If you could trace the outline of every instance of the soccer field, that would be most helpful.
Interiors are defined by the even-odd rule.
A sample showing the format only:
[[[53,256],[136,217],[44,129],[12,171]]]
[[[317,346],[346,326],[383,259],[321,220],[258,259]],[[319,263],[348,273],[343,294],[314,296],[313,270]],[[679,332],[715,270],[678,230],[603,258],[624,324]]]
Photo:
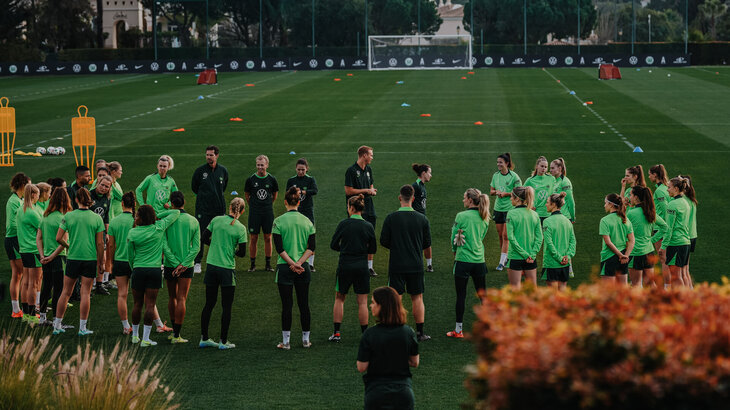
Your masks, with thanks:
[[[283,189],[298,157],[306,157],[320,188],[315,203],[318,250],[310,293],[313,348],[301,348],[298,312],[295,307],[291,352],[274,348],[280,339],[280,302],[272,272],[247,273],[249,258],[238,260],[237,286],[229,338],[238,348],[227,351],[197,349],[204,294],[201,274],[193,280],[182,335],[192,342],[171,347],[162,335],[151,336],[161,344],[145,353],[155,360],[167,360],[166,372],[184,408],[356,408],[362,405],[363,383],[354,366],[360,334],[353,294],[346,302],[341,344],[330,344],[336,255],[327,245],[337,224],[344,216],[344,170],[356,160],[357,147],[364,144],[374,147],[375,206],[381,227],[384,216],[398,208],[398,187],[416,180],[410,163],[425,162],[432,166],[427,215],[431,223],[435,272],[426,274],[426,332],[434,338],[421,344],[421,366],[412,372],[417,408],[456,408],[469,397],[463,386],[464,367],[476,358],[469,341],[446,339],[445,332],[453,328],[455,294],[453,287],[450,230],[455,214],[462,210],[462,193],[471,186],[488,192],[498,153],[512,152],[517,172],[525,181],[539,156],[564,157],[575,192],[577,249],[574,286],[597,275],[601,242],[597,232],[606,193],[618,192],[626,166],[665,164],[670,176],[691,174],[700,201],[697,250],[692,258],[691,271],[696,281],[718,281],[726,272],[723,231],[730,227],[726,209],[730,180],[721,173],[730,151],[730,67],[690,67],[670,69],[623,70],[623,81],[598,81],[596,69],[482,69],[471,75],[463,71],[344,72],[338,71],[220,74],[218,86],[195,86],[194,75],[77,76],[0,78],[0,96],[7,96],[17,113],[17,149],[34,151],[37,146],[65,146],[66,156],[15,157],[15,168],[0,168],[0,180],[9,181],[14,172],[24,171],[36,182],[59,176],[72,183],[75,164],[71,147],[71,120],[82,103],[97,120],[98,158],[121,161],[125,173],[119,182],[125,191],[133,190],[146,175],[155,172],[158,156],[168,153],[176,162],[170,174],[187,197],[187,210],[193,213],[194,201],[189,182],[195,168],[204,163],[205,146],[216,143],[221,149],[219,163],[229,168],[229,190],[243,194],[243,181],[255,171],[255,156],[266,153],[271,161],[269,170]],[[96,333],[88,340],[101,347],[123,339],[114,296],[94,296],[88,326]],[[500,254],[493,222],[486,237],[488,287],[506,286],[508,273],[494,271]],[[371,281],[371,289],[387,284],[387,250],[379,248],[374,267],[381,275]],[[66,333],[56,338],[69,352],[84,340]],[[220,302],[211,321],[211,339],[219,338]],[[11,270],[4,254],[0,263],[0,279],[8,284]],[[67,311],[65,322],[78,326],[78,306]],[[168,321],[164,288],[157,302],[163,319]],[[464,326],[470,330],[475,315],[468,308]],[[0,312],[9,318],[11,304],[5,301]],[[274,206],[277,216],[285,211],[281,198]],[[0,196],[4,205],[9,193],[6,188]],[[478,300],[472,295],[466,302],[471,306]],[[645,152],[632,153],[634,145]],[[259,240],[259,259],[264,247]]]

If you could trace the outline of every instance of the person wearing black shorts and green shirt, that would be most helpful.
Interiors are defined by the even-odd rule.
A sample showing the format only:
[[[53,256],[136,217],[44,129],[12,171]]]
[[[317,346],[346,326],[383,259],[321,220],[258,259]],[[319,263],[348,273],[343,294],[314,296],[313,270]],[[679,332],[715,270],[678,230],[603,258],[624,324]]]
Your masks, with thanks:
[[[163,155],[158,159],[157,168],[157,172],[146,177],[135,190],[135,194],[137,201],[140,206],[146,204],[152,206],[157,215],[169,208],[169,197],[171,193],[178,190],[177,186],[173,178],[167,174],[174,169],[174,163],[171,157],[167,155]]]
[[[72,211],[69,197],[64,189],[56,189],[51,196],[48,206],[43,215],[39,250],[42,264],[43,278],[40,299],[40,325],[52,326],[52,322],[45,319],[49,297],[52,301],[51,306],[54,315],[57,310],[57,303],[63,290],[64,276],[64,271],[66,263],[66,249],[56,241],[56,236],[62,220],[65,214]]]
[[[275,271],[271,266],[272,246],[271,239],[272,227],[274,219],[273,204],[276,200],[278,195],[278,183],[276,179],[273,175],[267,173],[267,169],[269,165],[269,158],[265,155],[259,155],[256,159],[257,172],[252,175],[246,180],[244,189],[246,201],[249,205],[248,225],[250,237],[249,246],[251,264],[249,272],[255,271],[255,260],[257,253],[257,245],[259,233],[263,230],[264,238],[264,249],[266,261],[265,271]]]
[[[543,221],[544,254],[543,261],[543,271],[547,277],[547,285],[557,287],[560,291],[566,288],[568,279],[570,275],[569,267],[571,258],[575,256],[576,250],[576,240],[572,223],[561,210],[565,203],[567,195],[564,191],[559,193],[553,194],[548,198],[546,206],[551,215]]]
[[[133,192],[128,192],[123,194],[121,199],[122,213],[118,214],[110,223],[108,228],[107,243],[107,257],[111,259],[112,265],[112,272],[118,285],[117,308],[123,329],[123,334],[128,335],[132,334],[132,328],[129,323],[128,318],[127,300],[129,285],[129,281],[132,271],[128,261],[128,256],[127,238],[134,225],[134,216],[136,199]]]
[[[551,214],[546,210],[547,197],[553,193],[556,182],[555,178],[551,175],[547,173],[548,167],[548,161],[544,156],[540,156],[537,160],[533,171],[530,177],[525,181],[524,185],[532,187],[534,190],[534,201],[533,208],[538,214],[541,223]]]
[[[611,193],[604,198],[604,209],[608,214],[600,220],[599,233],[603,240],[601,255],[601,267],[600,274],[603,281],[622,284],[627,284],[628,263],[635,244],[632,222],[627,219],[624,198],[616,193]]]
[[[667,190],[668,179],[667,176],[667,172],[663,164],[656,164],[649,169],[649,178],[656,186],[653,194],[653,198],[657,215],[661,217],[666,223],[666,208],[671,198]],[[665,255],[661,251],[661,238],[660,241],[654,244],[655,249],[660,256],[662,267],[662,271],[661,269],[665,289],[669,288],[671,281],[671,277],[670,270],[663,257]]]
[[[375,211],[372,197],[377,196],[377,190],[374,186],[373,172],[370,165],[374,157],[372,148],[364,145],[358,148],[358,158],[356,162],[346,170],[345,177],[345,182],[346,206],[349,198],[360,194],[364,195],[365,201],[365,208],[362,214],[363,219],[369,222],[375,229],[377,217]],[[373,253],[368,256],[368,267],[370,276],[374,277],[378,274],[374,271],[373,264]]]
[[[204,231],[202,235],[203,243],[209,244],[204,281],[206,286],[205,303],[201,316],[201,339],[199,343],[199,348],[212,347],[223,350],[237,347],[228,340],[228,332],[230,324],[236,283],[235,278],[235,256],[244,257],[246,253],[247,236],[246,227],[242,224],[238,220],[245,210],[245,201],[241,198],[234,198],[230,203],[228,215],[215,217]],[[208,333],[210,318],[217,301],[217,295],[219,285],[221,290],[222,306],[220,343],[217,343],[210,339]]]
[[[493,174],[490,184],[490,195],[498,198],[495,200],[493,220],[494,219],[500,245],[500,259],[496,270],[501,271],[506,267],[508,255],[508,246],[509,240],[507,236],[506,225],[505,227],[507,212],[513,208],[510,198],[513,189],[522,185],[522,181],[517,173],[513,171],[514,167],[514,163],[511,159],[511,154],[507,152],[498,156],[497,161],[498,171]]]
[[[683,287],[689,285],[684,283],[684,277],[683,270],[688,264],[691,242],[690,216],[691,208],[688,201],[684,199],[683,192],[687,191],[688,181],[686,178],[679,176],[670,180],[667,186],[668,192],[672,199],[668,204],[666,211],[666,216],[667,230],[663,240],[661,248],[665,253],[666,262],[669,267],[671,275],[671,286],[676,287]]]
[[[425,187],[425,183],[429,182],[432,176],[432,172],[431,167],[427,164],[423,164],[413,163],[412,168],[419,178],[411,185],[414,189],[414,197],[413,208],[415,211],[425,215],[427,202],[427,192]],[[426,272],[433,272],[432,250],[429,246],[424,252],[424,257],[426,260]]]
[[[689,217],[690,223],[690,253],[694,253],[698,234],[697,233],[697,227],[696,212],[698,203],[696,198],[696,194],[692,182],[691,177],[687,175],[681,176],[687,180],[687,187],[683,193],[686,200],[687,200],[690,207],[690,213]],[[687,265],[683,272],[684,274],[684,282],[693,290],[693,281],[691,277],[689,265],[689,258]]]
[[[314,225],[314,207],[313,196],[318,193],[318,187],[315,179],[307,174],[309,170],[308,161],[304,158],[299,158],[296,164],[296,175],[290,178],[287,182],[286,188],[287,190],[292,187],[296,187],[300,188],[302,198],[301,199],[298,211],[306,216]],[[315,273],[314,262],[315,254],[312,254],[308,260],[311,272]]]
[[[567,176],[567,169],[565,160],[561,157],[552,161],[550,165],[550,173],[555,178],[554,193],[559,193],[564,192],[566,195],[564,199],[564,205],[560,208],[562,213],[568,218],[571,223],[575,223],[576,218],[575,207],[575,203],[572,183]],[[572,263],[569,262],[568,267],[569,273],[569,277],[574,277],[573,268]]]
[[[640,165],[636,165],[625,169],[625,177],[621,179],[621,189],[620,194],[626,206],[630,203],[629,198],[630,193],[630,189],[636,186],[641,186],[646,187],[646,184],[643,171],[643,167]]]
[[[180,211],[179,217],[165,232],[165,239],[168,245],[165,249],[164,268],[164,278],[166,282],[168,291],[168,312],[173,324],[173,333],[170,337],[173,344],[184,343],[188,341],[180,336],[181,327],[185,317],[187,296],[194,273],[194,260],[200,249],[200,229],[198,220],[184,211],[185,199],[181,190],[171,193],[170,200],[173,209]]]
[[[299,205],[300,191],[298,187],[292,187],[285,193],[285,205],[287,212],[275,219],[273,229],[274,244],[279,255],[275,280],[277,284],[282,304],[282,313],[281,318],[283,339],[276,348],[290,350],[290,334],[292,322],[293,290],[296,290],[297,303],[300,313],[300,320],[302,331],[302,343],[305,348],[311,347],[310,335],[311,323],[311,314],[309,304],[309,287],[311,280],[311,272],[306,259],[314,252],[316,246],[314,226],[309,219],[297,211]]]
[[[487,269],[485,262],[483,241],[487,233],[490,217],[489,212],[490,202],[488,196],[475,188],[470,188],[463,194],[463,203],[466,210],[457,214],[452,228],[451,237],[452,250],[454,254],[454,266],[453,270],[456,293],[456,320],[455,329],[446,333],[447,337],[463,338],[463,321],[468,281],[471,276],[477,294],[481,297],[486,287],[485,280]]]
[[[6,212],[5,216],[6,226],[6,230],[4,243],[6,252],[11,268],[11,279],[9,288],[12,307],[11,318],[21,318],[24,316],[19,303],[20,289],[20,284],[23,273],[23,267],[19,249],[17,234],[16,216],[17,210],[23,206],[23,198],[25,187],[31,182],[30,178],[23,173],[16,173],[11,180],[10,187],[12,192],[9,197],[6,203]]]
[[[226,168],[218,163],[219,149],[216,145],[211,145],[206,148],[205,152],[206,164],[203,165],[196,169],[192,177],[191,187],[193,192],[196,196],[195,207],[195,217],[199,223],[199,233],[203,231],[214,217],[225,215],[226,209],[226,202],[224,196],[228,182],[228,173]],[[200,249],[194,260],[194,266],[193,273],[197,274],[202,272],[201,262],[203,257],[204,247],[200,245]]]
[[[509,262],[508,276],[510,284],[516,289],[521,289],[521,280],[523,275],[533,286],[537,286],[537,264],[536,259],[542,245],[543,237],[539,215],[533,210],[534,190],[531,186],[522,186],[513,188],[511,196],[511,201],[514,208],[507,213],[506,224],[507,232],[510,245],[508,254]]]
[[[417,328],[418,340],[425,341],[431,338],[424,333],[425,310],[423,296],[425,285],[422,255],[423,250],[431,246],[430,224],[425,216],[413,210],[412,205],[414,192],[412,185],[405,185],[400,188],[399,202],[401,206],[399,210],[388,215],[385,219],[381,232],[380,241],[381,245],[390,250],[389,267],[389,285],[401,295],[406,292],[411,295],[413,314]]]
[[[105,232],[107,231],[109,222],[109,217],[111,201],[111,187],[113,182],[111,177],[107,175],[108,171],[103,176],[98,176],[94,182],[95,187],[90,190],[91,197],[94,202],[90,208],[94,212],[101,216],[105,226]],[[109,274],[106,270],[106,263],[104,263],[104,270],[102,275],[98,275],[96,279],[95,294],[102,295],[110,295],[105,286],[108,281]]]
[[[627,212],[627,218],[631,223],[634,230],[635,245],[629,259],[629,273],[632,286],[654,285],[654,266],[657,261],[654,244],[659,242],[663,237],[667,227],[665,221],[657,214],[651,191],[647,187],[635,186],[631,190],[629,198],[632,207]]]
[[[156,301],[159,290],[162,286],[162,274],[159,268],[162,264],[163,254],[167,245],[165,238],[165,231],[176,221],[180,214],[179,210],[162,211],[155,215],[155,209],[150,205],[142,205],[137,211],[135,221],[135,227],[130,230],[127,237],[127,252],[128,262],[133,271],[130,279],[134,302],[132,313],[132,344],[140,343],[140,347],[154,346],[158,343],[149,339],[154,319],[158,316],[156,308]],[[139,324],[142,318],[142,311],[143,305],[145,309],[143,335],[141,342],[139,336]],[[157,215],[162,219],[156,220]]]
[[[102,269],[104,246],[103,239],[104,225],[101,217],[89,209],[93,202],[87,189],[81,188],[74,194],[78,209],[64,215],[56,236],[56,241],[68,250],[68,256],[63,291],[57,305],[57,311],[54,320],[54,335],[65,332],[62,322],[68,302],[78,279],[81,278],[80,302],[80,324],[78,335],[85,336],[94,333],[86,327],[90,308],[90,297],[93,281],[98,272]]]
[[[370,288],[370,279],[367,264],[367,255],[377,253],[377,242],[374,229],[371,224],[363,219],[361,215],[365,207],[364,202],[364,195],[360,194],[348,199],[348,212],[350,217],[340,222],[337,227],[330,243],[330,248],[340,253],[336,275],[335,298],[333,312],[334,331],[328,341],[339,342],[341,338],[340,328],[344,314],[344,301],[351,285],[357,298],[359,322],[363,333],[368,326],[367,298]]]
[[[406,325],[407,313],[401,303],[401,299],[394,289],[387,287],[379,287],[373,291],[371,310],[378,324],[368,329],[361,338],[356,362],[357,370],[361,373],[368,372],[362,377],[365,385],[364,409],[414,409],[415,398],[412,386],[412,376],[409,367],[418,367],[420,359],[418,343],[413,329]]]
[[[23,264],[23,274],[21,283],[23,316],[22,321],[28,323],[31,327],[36,325],[39,321],[35,315],[36,301],[35,283],[42,274],[42,267],[36,241],[42,220],[41,210],[35,206],[39,197],[39,190],[34,184],[28,184],[25,188],[22,206],[16,212],[17,235],[21,260]]]

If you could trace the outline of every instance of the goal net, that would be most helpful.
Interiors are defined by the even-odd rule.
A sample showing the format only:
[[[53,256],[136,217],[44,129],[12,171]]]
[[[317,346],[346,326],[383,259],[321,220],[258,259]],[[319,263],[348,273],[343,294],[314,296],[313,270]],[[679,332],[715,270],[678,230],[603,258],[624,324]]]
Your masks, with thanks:
[[[375,70],[436,69],[471,69],[473,65],[472,56],[471,35],[404,35],[402,36],[368,36],[368,70]]]

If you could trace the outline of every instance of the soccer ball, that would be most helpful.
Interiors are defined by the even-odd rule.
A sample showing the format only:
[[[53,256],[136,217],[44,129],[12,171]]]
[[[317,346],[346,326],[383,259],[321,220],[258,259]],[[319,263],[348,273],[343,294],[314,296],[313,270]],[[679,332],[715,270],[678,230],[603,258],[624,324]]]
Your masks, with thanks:
[[[36,152],[42,155],[46,154],[46,149],[43,147],[37,147],[36,150]]]
[[[51,146],[52,147],[48,147],[47,150],[46,150],[49,155],[57,155],[57,150],[56,148]]]
[[[57,147],[56,150],[58,155],[64,155],[66,151],[65,152],[65,148],[61,147]]]

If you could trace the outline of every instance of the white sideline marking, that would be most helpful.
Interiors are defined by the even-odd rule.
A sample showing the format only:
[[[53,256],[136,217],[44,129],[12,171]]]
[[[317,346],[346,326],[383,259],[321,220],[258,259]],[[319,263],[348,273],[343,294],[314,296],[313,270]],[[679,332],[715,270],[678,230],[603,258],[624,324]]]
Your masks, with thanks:
[[[94,82],[81,84],[74,86],[70,86],[59,88],[46,90],[33,93],[29,93],[16,95],[8,98],[17,98],[27,96],[36,95],[69,90],[84,88],[102,84],[109,84],[109,81],[100,81],[98,82]],[[124,78],[115,81],[125,81],[129,80],[144,77],[149,75],[147,74],[140,75]],[[3,77],[6,78],[12,78],[10,77]]]
[[[618,136],[620,137],[624,136],[616,128],[605,120],[590,106],[586,105],[585,107],[599,120],[608,126],[611,131]],[[558,82],[558,79],[551,73],[546,69],[542,70],[547,74],[569,93],[571,90],[565,85],[561,82]],[[622,142],[629,146],[632,150],[636,147],[625,138],[622,138]],[[571,95],[582,105],[584,102],[576,93]]]

